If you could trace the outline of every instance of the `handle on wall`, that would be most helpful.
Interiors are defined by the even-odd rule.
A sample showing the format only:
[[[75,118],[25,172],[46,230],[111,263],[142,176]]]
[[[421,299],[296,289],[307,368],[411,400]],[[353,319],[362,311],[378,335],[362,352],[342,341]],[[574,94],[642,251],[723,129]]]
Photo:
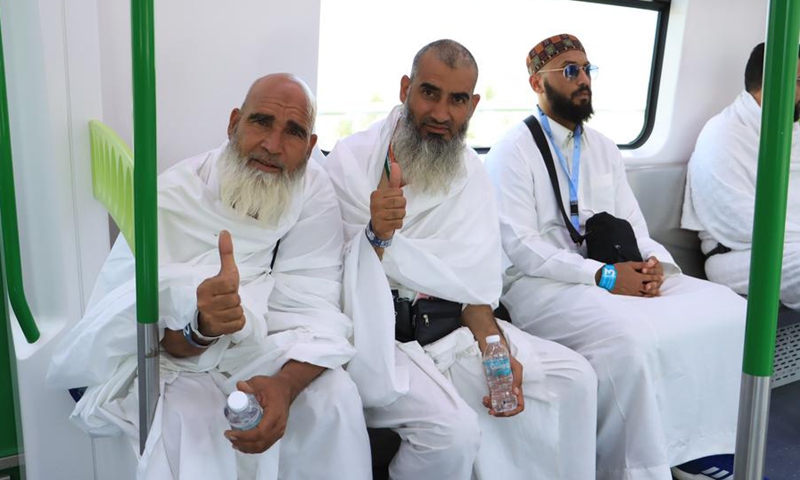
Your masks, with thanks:
[[[2,32],[0,28],[0,225],[2,229],[2,260],[0,264],[4,267],[10,302],[25,338],[30,344],[39,340],[40,334],[27,302],[24,290],[22,274],[14,181],[10,141],[10,133],[2,41]]]

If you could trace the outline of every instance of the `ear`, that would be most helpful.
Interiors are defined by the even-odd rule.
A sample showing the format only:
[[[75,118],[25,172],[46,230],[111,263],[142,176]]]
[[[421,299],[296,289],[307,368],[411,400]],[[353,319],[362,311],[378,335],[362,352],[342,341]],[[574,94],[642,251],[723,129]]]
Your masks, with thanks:
[[[241,112],[238,108],[234,108],[230,115],[228,128],[227,129],[228,139],[231,140],[233,136],[241,116]]]
[[[475,110],[481,98],[482,97],[478,94],[473,94],[471,100],[471,113],[474,113]]]
[[[317,134],[311,134],[310,139],[306,154],[306,159],[310,158],[311,154],[312,151],[317,142],[318,138]]]
[[[532,89],[535,93],[540,94],[544,92],[543,77],[540,75],[535,73],[530,75],[529,79],[529,83]]]
[[[401,103],[405,103],[406,99],[408,96],[411,83],[411,79],[406,75],[404,75],[401,80],[400,99]]]

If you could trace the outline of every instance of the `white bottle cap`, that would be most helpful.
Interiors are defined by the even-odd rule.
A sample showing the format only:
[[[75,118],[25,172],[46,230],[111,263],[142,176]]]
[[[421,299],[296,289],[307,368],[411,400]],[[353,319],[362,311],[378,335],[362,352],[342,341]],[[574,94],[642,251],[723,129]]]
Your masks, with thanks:
[[[247,395],[243,392],[237,390],[233,392],[228,396],[227,403],[229,409],[235,412],[240,412],[244,411],[247,407],[249,402]]]
[[[487,344],[496,343],[500,342],[500,335],[494,334],[496,335],[491,335],[486,337],[486,340]]]

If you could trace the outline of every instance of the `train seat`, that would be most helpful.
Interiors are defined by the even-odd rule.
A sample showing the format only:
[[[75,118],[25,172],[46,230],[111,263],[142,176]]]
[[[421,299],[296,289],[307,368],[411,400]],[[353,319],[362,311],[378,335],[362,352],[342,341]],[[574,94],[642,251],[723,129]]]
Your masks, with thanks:
[[[662,166],[635,167],[628,170],[628,178],[647,222],[651,237],[665,246],[685,273],[692,276],[705,279],[704,260],[696,232],[680,228],[686,172],[686,165],[669,164]],[[778,314],[778,325],[772,382],[774,388],[800,380],[800,311],[793,310],[781,305]]]

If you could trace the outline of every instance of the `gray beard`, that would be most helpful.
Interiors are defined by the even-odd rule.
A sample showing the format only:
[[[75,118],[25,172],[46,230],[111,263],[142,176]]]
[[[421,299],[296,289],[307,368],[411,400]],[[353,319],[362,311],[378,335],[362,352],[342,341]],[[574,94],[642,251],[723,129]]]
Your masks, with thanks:
[[[277,226],[290,204],[294,192],[305,171],[305,162],[301,167],[290,173],[283,169],[280,173],[265,172],[248,165],[248,159],[240,154],[234,144],[235,140],[229,143],[221,154],[217,163],[220,187],[220,197],[222,202],[243,216],[254,218],[266,226]]]
[[[393,149],[397,162],[401,168],[403,180],[412,190],[429,194],[437,194],[448,193],[453,182],[464,173],[463,162],[467,124],[449,141],[434,136],[424,137],[416,126],[415,118],[406,103],[403,108],[403,113],[398,123],[393,139]]]

